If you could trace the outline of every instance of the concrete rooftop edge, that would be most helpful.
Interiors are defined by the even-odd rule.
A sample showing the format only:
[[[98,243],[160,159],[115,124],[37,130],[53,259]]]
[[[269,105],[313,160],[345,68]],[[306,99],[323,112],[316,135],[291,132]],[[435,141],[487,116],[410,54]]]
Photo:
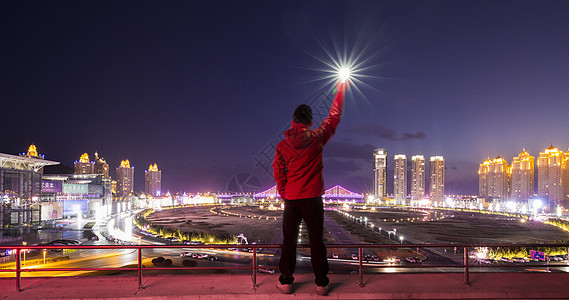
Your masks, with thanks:
[[[317,298],[313,275],[309,273],[295,275],[294,291],[293,295],[282,295],[274,288],[279,274],[258,274],[257,279],[257,287],[253,288],[251,274],[190,275],[148,275],[142,277],[143,289],[138,291],[138,281],[136,276],[45,277],[22,278],[22,291],[17,293],[15,278],[0,278],[0,299],[187,299],[310,299]],[[385,274],[364,274],[364,287],[359,287],[359,274],[330,274],[332,290],[327,298],[332,299],[569,299],[569,273],[470,273],[470,286],[464,284],[464,273],[385,273]]]

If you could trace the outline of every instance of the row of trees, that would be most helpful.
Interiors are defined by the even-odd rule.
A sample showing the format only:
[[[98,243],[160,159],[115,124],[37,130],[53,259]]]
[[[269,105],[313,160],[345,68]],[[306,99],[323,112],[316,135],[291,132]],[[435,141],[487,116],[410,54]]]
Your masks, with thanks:
[[[535,248],[517,247],[513,248],[505,247],[500,247],[496,248],[490,248],[488,252],[488,258],[498,259],[502,257],[512,258],[517,257],[525,258],[530,257],[530,250],[536,250],[542,252],[550,256],[567,254],[567,247],[539,247]],[[569,241],[565,240],[563,241],[555,241],[552,243],[566,243]]]
[[[155,210],[151,209],[146,209],[134,217],[134,222],[139,228],[160,236],[164,238],[168,238],[170,237],[186,241],[194,241],[201,242],[205,244],[236,244],[238,241],[237,237],[226,233],[211,233],[196,231],[187,231],[174,228],[170,228],[163,225],[153,224],[145,218]]]

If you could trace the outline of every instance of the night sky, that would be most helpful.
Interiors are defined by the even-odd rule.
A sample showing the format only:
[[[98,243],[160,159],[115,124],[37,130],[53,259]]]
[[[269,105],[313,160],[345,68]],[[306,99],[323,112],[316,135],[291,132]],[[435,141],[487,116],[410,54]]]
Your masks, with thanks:
[[[391,167],[394,154],[444,155],[447,167],[446,193],[478,193],[477,167],[485,158],[500,155],[509,161],[524,148],[535,157],[551,144],[567,151],[569,144],[569,1],[474,1],[121,1],[1,1],[0,6],[0,71],[1,125],[0,153],[17,154],[25,151],[32,142],[46,158],[70,166],[86,151],[92,159],[95,150],[109,162],[112,172],[126,158],[135,166],[135,191],[144,191],[144,170],[155,162],[162,171],[163,191],[178,192],[226,191],[233,189],[232,180],[246,181],[263,189],[273,186],[273,181],[256,162],[271,144],[278,142],[280,132],[289,125],[294,108],[331,91],[333,84],[321,79],[328,67],[322,61],[331,61],[326,53],[361,54],[363,72],[347,96],[343,118],[335,136],[324,150],[326,187],[340,184],[357,192],[372,192],[372,149],[387,148]]]

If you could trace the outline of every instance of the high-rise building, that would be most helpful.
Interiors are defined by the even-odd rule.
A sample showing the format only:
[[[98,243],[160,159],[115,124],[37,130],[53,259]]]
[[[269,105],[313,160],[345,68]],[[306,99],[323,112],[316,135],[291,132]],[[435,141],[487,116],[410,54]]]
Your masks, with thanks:
[[[567,202],[569,199],[569,150],[565,153],[564,158],[562,166],[562,173],[563,193],[563,207],[567,207]]]
[[[374,150],[374,192],[375,196],[381,199],[386,196],[387,192],[386,182],[387,170],[387,150],[385,149],[379,148]]]
[[[32,144],[29,148],[27,153],[22,153],[19,155],[15,155],[0,153],[0,227],[7,228],[11,226],[35,225],[42,221],[40,217],[41,210],[42,176],[43,170],[45,166],[56,165],[60,162],[45,160],[43,155],[38,154],[36,147]],[[0,232],[0,238],[4,233]]]
[[[97,151],[95,154],[94,174],[100,174],[105,178],[109,178],[109,166],[104,159],[99,157]]]
[[[134,167],[131,167],[129,160],[122,160],[120,166],[116,168],[116,174],[117,180],[116,178],[117,183],[116,192],[117,196],[122,197],[128,196],[132,194],[134,185]]]
[[[552,145],[539,154],[538,163],[538,196],[547,197],[550,201],[550,203],[559,203],[564,200],[564,193],[562,175],[563,162],[566,154]]]
[[[148,195],[156,196],[160,196],[161,190],[161,172],[162,171],[158,170],[157,164],[153,164],[155,165],[150,165],[148,170],[145,171],[145,193]]]
[[[489,196],[496,198],[503,199],[507,199],[509,195],[510,169],[507,161],[499,156],[497,156],[493,161],[490,175]]]
[[[518,157],[514,157],[512,162],[511,169],[511,190],[510,194],[513,199],[522,200],[527,200],[534,195],[534,163],[535,159],[524,149],[519,155]]]
[[[394,156],[394,200],[402,203],[406,200],[407,192],[407,160],[405,155],[400,154]]]
[[[74,166],[75,174],[94,174],[94,162],[89,161],[89,156],[86,152],[80,156],[80,157],[79,161],[74,161]]]
[[[508,165],[507,161],[499,156],[492,160],[488,159],[479,166],[479,193],[481,197],[486,198],[492,197],[504,200],[508,198],[509,194],[509,187],[511,170]]]
[[[488,198],[488,180],[490,172],[490,164],[492,164],[492,159],[491,161],[489,156],[487,160],[480,164],[478,172],[479,178],[479,196],[483,198]]]
[[[416,155],[412,157],[411,174],[411,194],[412,200],[420,200],[424,198],[425,194],[425,160],[423,155]]]
[[[444,194],[445,172],[445,164],[443,156],[430,156],[430,163],[429,172],[430,176],[429,187],[430,200],[434,203],[442,204],[444,200]]]

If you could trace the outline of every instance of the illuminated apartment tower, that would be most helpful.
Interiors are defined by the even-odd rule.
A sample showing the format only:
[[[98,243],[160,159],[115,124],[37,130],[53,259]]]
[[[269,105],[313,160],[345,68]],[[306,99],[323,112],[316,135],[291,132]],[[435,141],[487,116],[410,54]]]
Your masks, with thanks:
[[[374,192],[375,196],[381,199],[387,195],[386,187],[387,165],[387,150],[380,148],[374,150]]]
[[[93,174],[94,172],[94,162],[89,162],[89,157],[87,153],[83,153],[80,157],[79,161],[74,161],[74,166],[75,174]]]
[[[481,164],[480,164],[478,172],[479,176],[479,196],[483,198],[488,198],[488,180],[490,172],[490,165],[492,162],[488,156],[488,159]]]
[[[524,149],[519,155],[518,157],[514,157],[512,162],[511,169],[511,197],[518,200],[527,200],[534,195],[534,157],[530,155]]]
[[[146,171],[145,172],[145,193],[148,195],[156,196],[160,196],[161,190],[161,171],[158,170],[157,165],[158,164],[153,164],[155,165],[150,165],[148,170]]]
[[[563,207],[567,207],[569,203],[565,202],[569,199],[569,150],[565,153],[564,158],[562,166],[562,173],[563,193],[563,198],[564,204],[563,202]]]
[[[489,197],[502,199],[504,200],[508,198],[509,193],[510,173],[510,169],[508,165],[508,162],[499,156],[498,156],[493,160],[488,159],[479,166],[479,195],[484,198],[489,198]]]
[[[564,199],[563,192],[563,184],[562,175],[563,162],[566,154],[551,145],[551,146],[539,154],[538,163],[538,196],[545,197],[558,204]]]
[[[94,173],[97,174],[103,174],[101,175],[105,178],[109,178],[109,166],[103,158],[99,158],[97,151],[95,154],[95,158]]]
[[[429,190],[430,198],[433,203],[437,203],[441,204],[444,200],[444,194],[445,172],[445,164],[443,156],[431,156],[430,159],[429,175],[430,173]]]
[[[120,166],[116,168],[117,183],[116,192],[117,197],[123,197],[131,195],[133,191],[134,181],[134,167],[131,167],[128,160],[122,160]]]
[[[420,155],[416,155],[412,157],[411,174],[411,194],[412,200],[420,200],[424,198],[425,194],[425,161],[424,156]]]
[[[499,156],[497,156],[492,162],[488,179],[489,184],[488,187],[488,196],[490,197],[502,199],[507,199],[509,194],[510,171],[507,161]]]
[[[395,155],[394,160],[394,200],[399,202],[403,204],[405,202],[407,194],[407,160],[405,155],[399,154],[401,155]]]

